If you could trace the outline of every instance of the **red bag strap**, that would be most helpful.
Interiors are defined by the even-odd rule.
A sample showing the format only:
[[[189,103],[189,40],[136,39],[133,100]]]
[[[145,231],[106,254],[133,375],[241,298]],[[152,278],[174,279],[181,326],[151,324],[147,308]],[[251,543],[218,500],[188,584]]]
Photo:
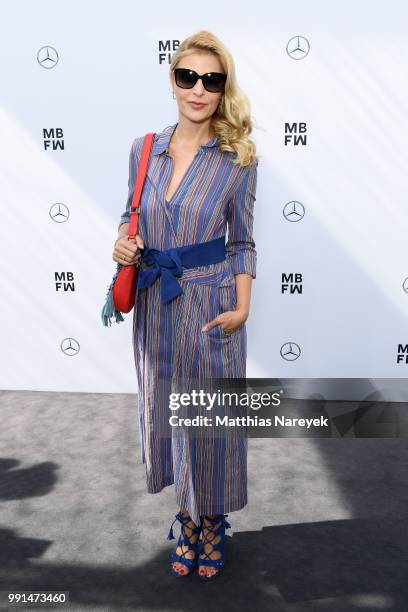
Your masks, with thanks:
[[[140,208],[139,203],[146,175],[154,140],[154,133],[149,133],[145,135],[142,150],[140,162],[136,180],[135,188],[133,193],[132,202],[130,210],[130,222],[128,239],[133,239],[137,233],[138,224],[138,220],[140,212]]]

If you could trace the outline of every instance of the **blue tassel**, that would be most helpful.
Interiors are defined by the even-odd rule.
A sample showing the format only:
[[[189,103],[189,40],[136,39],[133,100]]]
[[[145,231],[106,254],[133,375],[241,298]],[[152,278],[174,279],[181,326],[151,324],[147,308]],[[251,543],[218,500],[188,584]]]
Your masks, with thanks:
[[[224,525],[226,529],[231,528],[231,524],[226,520],[226,516],[227,518],[228,514],[223,514],[221,515],[220,516],[220,520],[223,525],[224,523]]]
[[[171,525],[167,539],[170,540],[175,539],[175,537],[173,533],[173,526]]]
[[[101,316],[102,322],[104,326],[111,325],[111,319],[114,315],[117,323],[124,321],[124,319],[120,311],[116,310],[114,303],[113,296],[113,288],[120,269],[121,269],[121,265],[118,262],[116,272],[109,287],[107,294],[105,303],[102,309]]]
[[[178,520],[180,520],[182,523],[183,517],[181,512],[179,512],[175,515],[175,519],[171,525],[167,539],[169,540],[174,539],[175,539],[175,537],[173,533],[173,524]]]

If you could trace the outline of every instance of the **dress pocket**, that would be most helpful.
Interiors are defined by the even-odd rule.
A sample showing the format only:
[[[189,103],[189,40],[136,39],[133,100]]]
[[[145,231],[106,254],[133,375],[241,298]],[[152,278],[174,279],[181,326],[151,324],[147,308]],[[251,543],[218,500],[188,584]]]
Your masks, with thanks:
[[[224,281],[216,287],[217,294],[218,310],[218,314],[228,311],[235,310],[236,306],[236,293],[235,282],[233,278],[232,283]]]
[[[235,310],[237,304],[236,289],[234,275],[226,275],[218,284],[214,289],[216,309],[215,316],[217,316],[225,312]],[[221,338],[230,338],[239,331],[239,328],[231,332],[225,332],[219,324],[218,328]]]
[[[179,281],[186,289],[189,285],[201,297],[200,302],[201,319],[203,324],[209,322],[219,315],[227,311],[235,310],[237,301],[236,296],[235,279],[228,258],[220,263],[183,270],[183,276]],[[219,324],[207,332],[209,338],[214,341],[224,341],[231,338],[238,330],[231,332],[225,332]]]

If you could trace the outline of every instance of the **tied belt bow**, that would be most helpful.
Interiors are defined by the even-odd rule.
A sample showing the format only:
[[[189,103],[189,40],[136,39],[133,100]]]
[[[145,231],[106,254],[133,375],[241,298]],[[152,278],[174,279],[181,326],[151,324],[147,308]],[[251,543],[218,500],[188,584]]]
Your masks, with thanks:
[[[183,272],[182,267],[189,268],[217,263],[224,260],[226,256],[225,251],[225,236],[206,242],[193,244],[180,247],[174,247],[163,250],[152,248],[145,246],[142,250],[142,261],[150,266],[143,270],[139,270],[137,288],[145,288],[150,286],[156,281],[158,277],[161,277],[161,300],[163,304],[167,304],[179,295],[184,292],[177,280],[177,277],[181,277]]]

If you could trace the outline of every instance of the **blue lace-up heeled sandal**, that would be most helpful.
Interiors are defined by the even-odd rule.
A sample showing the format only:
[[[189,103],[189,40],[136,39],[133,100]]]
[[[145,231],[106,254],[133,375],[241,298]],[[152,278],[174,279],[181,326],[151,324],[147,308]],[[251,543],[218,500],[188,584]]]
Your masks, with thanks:
[[[197,561],[198,569],[203,566],[213,566],[217,571],[211,575],[206,574],[202,575],[198,572],[200,579],[207,580],[213,578],[220,574],[224,566],[225,560],[225,529],[231,527],[230,523],[225,520],[228,514],[221,514],[212,518],[207,516],[203,517],[212,525],[205,525],[203,519],[201,519],[202,538],[199,542],[197,557]],[[211,559],[210,556],[215,550],[220,550],[221,556],[217,559]],[[211,546],[211,550],[207,553],[205,550],[205,546],[209,544]],[[218,536],[221,536],[219,542],[214,544],[213,542]],[[200,558],[202,554],[205,558]],[[215,526],[219,523],[218,527]]]
[[[185,532],[186,524],[193,520],[189,515],[185,515],[180,511],[175,515],[175,519],[171,525],[167,539],[170,540],[175,538],[173,532],[173,525],[178,519],[181,524],[181,532],[176,547],[171,554],[170,567],[173,574],[178,577],[182,577],[190,575],[193,571],[197,563],[197,559],[198,537],[196,542],[192,543],[189,539],[196,534],[199,535],[201,528],[201,524],[193,528],[191,527],[187,527],[191,532],[189,537]],[[181,573],[174,568],[172,563],[179,562],[188,567],[188,573]],[[192,559],[185,557],[186,553],[191,550],[195,550],[195,555]],[[187,546],[189,548],[180,554],[175,553],[179,546],[183,551],[183,546]]]

